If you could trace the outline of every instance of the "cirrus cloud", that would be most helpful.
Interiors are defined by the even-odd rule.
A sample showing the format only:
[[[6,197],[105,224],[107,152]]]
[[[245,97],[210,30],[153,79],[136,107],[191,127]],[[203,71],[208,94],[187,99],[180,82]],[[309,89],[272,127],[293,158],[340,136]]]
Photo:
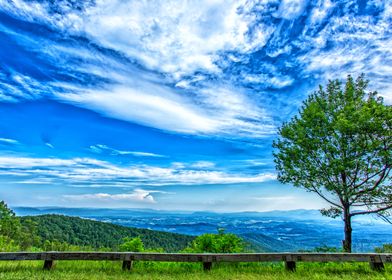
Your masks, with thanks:
[[[181,167],[177,169],[175,164],[168,167],[160,167],[148,165],[142,165],[118,166],[109,162],[86,158],[74,158],[70,159],[48,158],[12,157],[0,156],[0,175],[4,178],[12,176],[14,181],[21,184],[25,180],[30,181],[34,179],[35,184],[39,183],[46,184],[50,182],[54,184],[83,185],[112,186],[133,186],[142,184],[147,185],[189,185],[212,184],[254,183],[267,181],[276,179],[276,175],[272,173],[264,173],[253,175],[230,174],[222,171],[208,170],[207,167],[212,167],[211,163],[206,166],[206,162],[197,162],[195,166],[187,168]]]
[[[156,203],[156,202],[152,194],[161,191],[149,191],[141,189],[136,189],[132,192],[116,194],[100,193],[87,194],[71,195],[63,195],[63,198],[70,201],[95,201],[106,202],[110,201],[135,202],[152,203]]]

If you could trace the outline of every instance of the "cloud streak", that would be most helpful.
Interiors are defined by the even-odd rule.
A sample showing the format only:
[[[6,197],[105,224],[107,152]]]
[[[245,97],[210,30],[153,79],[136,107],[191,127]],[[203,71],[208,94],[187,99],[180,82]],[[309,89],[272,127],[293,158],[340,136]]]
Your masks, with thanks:
[[[4,144],[13,145],[19,144],[19,141],[15,140],[16,139],[4,138],[0,138],[0,144]]]
[[[161,191],[151,191],[140,189],[136,189],[132,192],[116,194],[100,193],[89,194],[71,195],[63,195],[63,198],[69,201],[80,201],[87,202],[85,201],[112,202],[139,202],[152,204],[156,202],[152,194]]]
[[[253,183],[262,182],[275,179],[277,177],[272,173],[263,173],[250,176],[251,175],[232,174],[219,171],[206,169],[213,166],[200,162],[189,168],[184,168],[183,166],[173,165],[169,167],[161,167],[146,165],[119,166],[103,161],[86,158],[74,158],[70,159],[48,158],[10,157],[1,156],[0,159],[0,176],[17,178],[16,183],[23,183],[23,179],[28,182],[33,178],[36,184],[42,180],[42,184],[47,184],[50,182],[57,184],[79,185],[126,186],[136,186],[141,184],[148,185],[180,185],[219,184],[248,183]]]
[[[90,150],[95,153],[99,153],[99,154],[103,153],[107,153],[114,156],[123,155],[131,155],[137,157],[146,157],[161,158],[166,157],[166,156],[154,153],[138,151],[127,151],[119,150],[109,147],[106,145],[101,144],[98,144],[90,146]]]

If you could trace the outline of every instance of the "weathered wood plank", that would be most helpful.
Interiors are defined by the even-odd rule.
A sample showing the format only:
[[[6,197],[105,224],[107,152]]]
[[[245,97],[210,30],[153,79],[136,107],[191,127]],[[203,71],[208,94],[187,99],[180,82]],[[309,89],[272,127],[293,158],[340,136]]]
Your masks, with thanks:
[[[392,262],[392,254],[380,254],[380,255],[382,262],[386,263],[388,262]]]

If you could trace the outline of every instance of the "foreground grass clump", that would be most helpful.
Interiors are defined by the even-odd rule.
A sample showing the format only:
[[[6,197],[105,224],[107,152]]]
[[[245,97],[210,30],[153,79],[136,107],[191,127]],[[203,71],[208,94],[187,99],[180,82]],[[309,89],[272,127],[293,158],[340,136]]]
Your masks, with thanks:
[[[385,272],[378,272],[372,271],[367,263],[326,263],[322,264],[314,263],[298,263],[296,272],[289,272],[285,271],[282,263],[252,263],[230,264],[214,264],[212,270],[207,272],[202,271],[201,264],[195,263],[163,263],[141,262],[135,263],[132,272],[121,270],[121,262],[99,261],[101,262],[87,261],[65,261],[57,262],[56,267],[50,271],[42,271],[42,262],[35,261],[33,262],[4,262],[0,263],[0,279],[8,280],[9,279],[70,279],[86,280],[89,279],[149,279],[209,279],[217,280],[226,279],[268,279],[272,280],[279,279],[326,279],[331,280],[386,279],[392,279],[392,265],[387,263]]]

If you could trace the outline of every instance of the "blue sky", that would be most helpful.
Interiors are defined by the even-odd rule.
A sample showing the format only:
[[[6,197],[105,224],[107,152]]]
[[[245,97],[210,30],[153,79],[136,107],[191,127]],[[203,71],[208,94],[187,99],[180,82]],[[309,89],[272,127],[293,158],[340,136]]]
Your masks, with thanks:
[[[147,208],[174,210],[260,211],[280,209],[317,208],[326,206],[317,196],[277,182],[272,156],[271,144],[280,125],[294,115],[307,95],[329,79],[343,79],[348,74],[366,73],[371,82],[370,87],[380,93],[388,104],[392,104],[392,1],[307,1],[303,0],[229,1],[4,1],[0,1],[0,197],[12,205],[41,206]]]

